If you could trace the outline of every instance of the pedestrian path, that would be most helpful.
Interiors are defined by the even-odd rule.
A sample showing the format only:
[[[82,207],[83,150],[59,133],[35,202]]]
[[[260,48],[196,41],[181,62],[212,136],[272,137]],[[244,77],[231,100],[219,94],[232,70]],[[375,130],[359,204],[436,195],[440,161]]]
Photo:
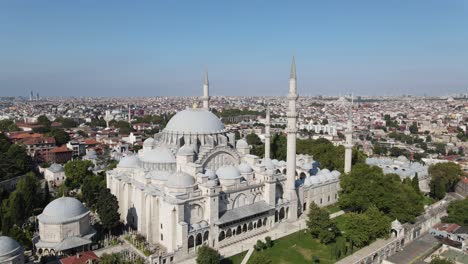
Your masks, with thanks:
[[[254,249],[252,246],[248,251],[246,255],[245,255],[243,260],[242,260],[241,264],[247,264],[248,261],[254,250]]]

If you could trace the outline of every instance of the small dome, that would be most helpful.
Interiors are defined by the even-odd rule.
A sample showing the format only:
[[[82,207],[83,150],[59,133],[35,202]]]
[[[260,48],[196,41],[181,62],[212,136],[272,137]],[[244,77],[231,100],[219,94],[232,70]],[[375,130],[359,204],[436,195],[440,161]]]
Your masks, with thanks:
[[[60,172],[64,172],[64,168],[63,166],[59,164],[54,163],[48,168],[46,168],[50,171],[56,173]]]
[[[39,221],[46,222],[61,223],[80,218],[81,217],[89,212],[89,210],[83,206],[83,204],[78,200],[74,198],[68,197],[61,197],[54,200],[47,205],[44,209],[41,215],[38,216]]]
[[[316,184],[320,183],[320,180],[318,176],[311,176],[307,179],[309,179],[310,184]]]
[[[281,167],[286,166],[286,162],[282,160],[278,162],[278,165]]]
[[[219,179],[237,179],[241,177],[240,172],[236,167],[229,165],[228,166],[224,166],[219,168],[216,172],[216,175],[217,173]]]
[[[236,148],[239,149],[245,148],[249,148],[249,146],[247,142],[243,139],[239,139],[236,144]]]
[[[242,163],[237,167],[241,173],[251,173],[253,170],[251,166],[248,164],[246,163]]]
[[[154,139],[150,137],[151,138],[148,138],[143,142],[143,146],[148,147],[152,147],[155,142],[155,140]]]
[[[396,159],[399,161],[403,162],[407,162],[408,160],[405,156],[401,155]]]
[[[134,155],[129,155],[124,157],[120,160],[120,161],[118,165],[119,168],[138,168],[140,163],[138,156]]]
[[[149,163],[173,163],[175,162],[175,158],[173,154],[170,149],[164,146],[159,146],[155,148],[150,150],[144,151],[140,157],[141,161]]]
[[[313,168],[311,167],[313,167],[311,163],[304,163],[302,167],[303,169],[308,171],[309,170]]]
[[[225,128],[223,124],[219,118],[211,112],[204,109],[197,109],[189,108],[179,112],[171,118],[164,130],[164,132],[176,132],[196,134],[206,134],[224,132]]]
[[[2,257],[10,258],[18,254],[18,252],[17,251],[21,249],[21,247],[19,243],[13,239],[9,237],[5,236],[0,236],[0,259],[1,261]]]
[[[205,174],[207,177],[208,175],[208,179],[211,180],[217,179],[217,175],[216,174],[213,170],[209,169],[206,169]]]
[[[195,154],[195,153],[192,147],[188,145],[185,145],[183,146],[178,150],[177,155],[187,156],[191,156]]]
[[[319,173],[322,174],[326,174],[330,173],[330,170],[326,169],[321,170]]]
[[[339,171],[335,170],[334,170],[330,173],[335,177],[333,178],[338,179],[341,174]]]
[[[274,170],[276,167],[274,163],[273,163],[271,159],[264,159],[261,164],[267,169],[270,170]]]
[[[170,176],[167,181],[166,186],[172,188],[185,188],[190,187],[195,184],[195,179],[191,176],[187,174],[182,172],[179,172],[174,175]]]

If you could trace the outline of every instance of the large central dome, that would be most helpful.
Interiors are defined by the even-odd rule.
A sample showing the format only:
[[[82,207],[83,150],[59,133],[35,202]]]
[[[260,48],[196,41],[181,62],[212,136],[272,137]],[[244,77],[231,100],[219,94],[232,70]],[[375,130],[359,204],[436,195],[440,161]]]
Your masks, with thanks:
[[[218,117],[209,111],[202,109],[186,109],[179,112],[174,116],[171,119],[164,130],[166,132],[178,132],[184,134],[190,133],[193,134],[205,134],[220,133],[225,132],[225,128],[223,124]]]

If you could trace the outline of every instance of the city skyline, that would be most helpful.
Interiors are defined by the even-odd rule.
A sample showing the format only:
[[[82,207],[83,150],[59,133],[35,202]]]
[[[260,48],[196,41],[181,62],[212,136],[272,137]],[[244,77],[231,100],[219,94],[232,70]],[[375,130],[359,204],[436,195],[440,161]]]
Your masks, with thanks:
[[[288,81],[287,73],[291,57],[295,54],[298,67],[298,92],[303,95],[335,95],[352,93],[362,95],[443,95],[466,92],[468,87],[468,39],[465,26],[468,21],[466,1],[394,1],[390,3],[376,3],[368,0],[349,3],[322,3],[296,2],[292,4],[283,4],[279,2],[223,3],[208,1],[200,3],[142,2],[137,5],[118,1],[94,3],[87,1],[71,4],[50,1],[38,3],[30,2],[0,3],[0,28],[5,38],[0,44],[0,56],[4,59],[0,68],[0,90],[2,96],[27,96],[31,90],[38,91],[43,97],[60,96],[200,96],[205,69],[210,73],[211,95],[258,96],[266,95],[282,96]]]

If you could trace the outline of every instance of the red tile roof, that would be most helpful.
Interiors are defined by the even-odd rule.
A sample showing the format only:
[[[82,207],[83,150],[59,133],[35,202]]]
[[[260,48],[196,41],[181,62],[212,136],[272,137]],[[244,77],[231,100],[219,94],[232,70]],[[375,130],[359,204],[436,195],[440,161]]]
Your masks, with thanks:
[[[30,137],[32,138],[27,138],[21,142],[24,144],[27,145],[47,144],[55,144],[56,142],[54,137]]]
[[[94,261],[92,260],[98,261],[99,259],[96,254],[92,251],[87,251],[79,253],[76,255],[61,259],[60,262],[63,264],[86,264],[89,260]]]
[[[52,149],[51,152],[56,153],[66,152],[70,152],[73,150],[68,149],[65,144],[64,146],[63,144],[63,146]]]

